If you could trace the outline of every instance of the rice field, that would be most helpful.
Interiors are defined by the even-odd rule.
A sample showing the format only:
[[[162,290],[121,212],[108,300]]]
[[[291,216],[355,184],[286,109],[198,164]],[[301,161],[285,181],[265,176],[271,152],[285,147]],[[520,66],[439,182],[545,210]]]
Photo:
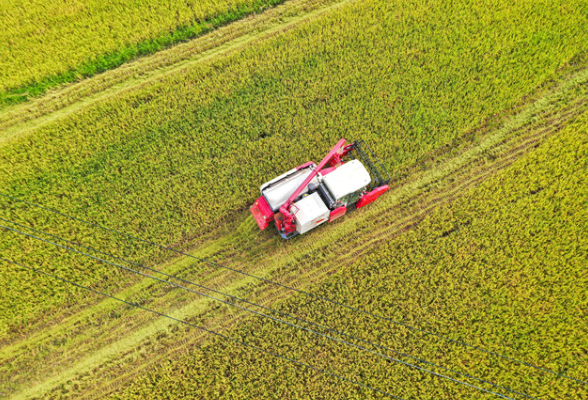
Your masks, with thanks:
[[[56,1],[36,0],[20,1],[6,0],[0,8],[0,23],[4,28],[0,33],[0,61],[0,105],[18,103],[43,94],[56,86],[73,82],[119,66],[129,61],[203,34],[219,26],[267,8],[280,2],[275,0],[245,0],[223,1],[214,0],[194,1],[124,1],[112,0],[102,1],[86,0],[73,3],[61,0]]]
[[[581,350],[588,345],[585,305],[588,299],[585,269],[588,250],[588,222],[585,211],[588,146],[588,113],[532,152],[449,205],[435,210],[416,229],[373,249],[357,262],[341,266],[339,271],[313,290],[338,302],[391,318],[450,339],[460,341],[578,379],[588,376],[587,355]],[[521,393],[544,399],[582,399],[588,394],[586,385],[443,339],[312,298],[299,296],[281,304],[279,309],[386,347],[387,351],[344,336],[336,336],[408,363],[514,398],[522,398]],[[177,395],[238,398],[259,398],[268,393],[295,398],[387,398],[382,394],[306,370],[270,356],[255,354],[252,350],[215,339],[178,360],[161,366],[140,378],[124,392],[111,395],[115,399],[165,398]],[[323,338],[295,332],[290,327],[253,317],[232,332],[235,337],[366,383],[401,398],[438,399],[499,398],[493,395],[415,369]],[[499,389],[454,372],[476,376],[503,387]],[[407,356],[436,363],[436,368]]]
[[[300,270],[300,284],[335,298],[462,339],[580,378],[586,375],[584,354],[586,328],[583,317],[582,267],[586,252],[586,219],[581,207],[586,121],[567,114],[567,101],[580,111],[585,101],[584,81],[569,86],[570,95],[556,105],[562,116],[550,137],[536,139],[538,150],[524,142],[516,164],[471,176],[467,172],[496,161],[489,155],[438,186],[448,188],[446,204],[432,198],[412,206],[406,225],[396,227],[396,194],[385,209],[353,215],[334,225],[285,243],[270,229],[259,234],[246,215],[261,183],[310,159],[317,161],[341,137],[366,140],[393,175],[393,185],[403,188],[422,173],[437,170],[439,159],[469,151],[529,104],[540,103],[549,89],[585,67],[588,38],[588,3],[581,1],[473,2],[353,0],[349,1],[292,0],[276,8],[290,9],[288,24],[261,37],[253,15],[246,42],[237,36],[224,54],[210,56],[69,112],[47,112],[45,123],[28,128],[0,144],[0,192],[71,215],[268,277],[285,279]],[[153,317],[10,265],[4,265],[0,281],[0,357],[5,362],[0,374],[8,377],[0,390],[14,398],[74,398],[78,395],[121,398],[174,395],[237,398],[281,397],[302,398],[379,398],[372,392],[175,326],[149,325]],[[468,371],[541,398],[583,398],[585,387],[504,364],[492,358],[391,329],[388,325],[336,313],[298,296],[270,291],[162,250],[0,195],[0,226],[0,255],[169,313],[177,313],[257,344],[273,343],[273,348],[366,383],[405,398],[473,398],[469,389],[354,351],[246,317],[176,289],[171,290],[71,250],[59,237],[138,263],[207,282],[298,315],[325,314],[323,322],[459,370]],[[226,2],[170,5],[181,11],[169,12],[156,2],[106,8],[90,2],[85,7],[38,3],[24,14],[56,6],[55,19],[75,15],[106,19],[110,11],[123,15],[107,31],[119,35],[109,43],[116,49],[227,11]],[[31,63],[21,51],[9,63],[11,80],[25,82],[65,71],[108,49],[85,46],[81,27],[22,15],[32,26],[52,26],[47,35],[70,29],[63,42],[47,39],[50,45],[86,55],[77,59],[66,51],[45,69],[24,72],[17,62]],[[552,110],[545,109],[525,119],[553,126]],[[135,31],[141,14],[153,17],[150,30]],[[24,38],[14,46],[46,48],[47,43]],[[156,364],[140,350],[160,351],[166,363]],[[122,366],[137,366],[119,370],[113,360],[119,347]],[[473,181],[463,193],[452,186]],[[231,2],[235,9],[253,2]],[[360,231],[371,237],[364,245]],[[386,237],[384,226],[395,233]]]

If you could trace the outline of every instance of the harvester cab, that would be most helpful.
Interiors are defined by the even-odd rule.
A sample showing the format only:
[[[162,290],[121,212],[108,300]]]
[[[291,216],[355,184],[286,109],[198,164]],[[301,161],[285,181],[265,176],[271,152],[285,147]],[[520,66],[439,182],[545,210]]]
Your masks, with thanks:
[[[287,239],[306,232],[326,222],[331,222],[349,212],[375,201],[378,197],[389,189],[390,176],[369,147],[362,140],[347,144],[346,139],[341,139],[318,165],[311,161],[301,165],[263,184],[260,189],[261,195],[250,209],[261,231],[273,221],[282,237]]]

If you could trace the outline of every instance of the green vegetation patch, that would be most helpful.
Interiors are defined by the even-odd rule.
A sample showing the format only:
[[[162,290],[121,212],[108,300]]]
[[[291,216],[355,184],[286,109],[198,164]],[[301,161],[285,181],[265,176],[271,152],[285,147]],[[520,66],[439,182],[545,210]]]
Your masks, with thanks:
[[[7,45],[0,47],[0,60],[4,60],[0,65],[0,106],[22,102],[37,96],[58,85],[73,82],[119,66],[135,58],[156,52],[172,45],[204,34],[215,28],[280,3],[285,0],[187,1],[102,1],[88,0],[79,2],[31,0],[25,3],[10,1],[4,2],[0,11],[0,25],[6,27],[0,33],[0,42]]]

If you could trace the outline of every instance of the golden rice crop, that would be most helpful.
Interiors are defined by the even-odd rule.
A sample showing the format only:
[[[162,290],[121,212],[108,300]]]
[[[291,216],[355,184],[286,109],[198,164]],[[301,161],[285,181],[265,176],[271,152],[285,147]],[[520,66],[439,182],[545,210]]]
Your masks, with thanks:
[[[436,210],[414,230],[371,250],[371,254],[351,265],[341,265],[339,272],[312,291],[317,294],[432,332],[575,378],[584,379],[588,373],[587,355],[579,349],[586,346],[586,256],[588,252],[588,222],[585,211],[588,172],[588,113],[530,153],[450,205]],[[212,339],[205,346],[196,349],[189,355],[154,369],[113,398],[138,399],[147,394],[154,399],[178,395],[213,397],[220,395],[235,398],[260,398],[266,393],[278,396],[294,393],[296,398],[338,398],[379,399],[385,396],[222,340]],[[585,385],[433,336],[300,295],[282,303],[279,309],[415,357],[492,382],[519,392],[548,399],[584,399],[588,393]],[[405,399],[453,399],[492,398],[496,396],[421,372],[362,351],[324,340],[265,319],[253,317],[230,333],[239,339],[361,382]],[[447,376],[515,398],[519,395],[359,342],[363,346]]]
[[[341,137],[367,140],[390,170],[412,164],[428,152],[452,142],[496,114],[508,110],[586,48],[588,28],[578,2],[506,4],[498,1],[495,8],[465,3],[460,8],[441,1],[424,4],[408,1],[392,2],[373,0],[347,5],[281,35],[222,58],[209,61],[138,90],[108,100],[7,143],[0,148],[1,169],[0,186],[5,192],[163,243],[185,243],[212,224],[229,219],[232,212],[250,204],[262,182],[309,159],[319,160],[326,150]],[[161,259],[161,254],[148,246],[139,245],[20,204],[10,205],[4,198],[2,216],[49,230],[54,234],[129,255],[135,260]],[[52,246],[3,231],[0,247],[6,256],[43,265]],[[6,305],[24,322],[44,307],[43,302],[32,307],[26,303],[10,308],[22,291],[8,290]],[[74,268],[67,255],[58,268],[91,281],[109,274],[97,268],[91,275]],[[30,294],[34,297],[39,290],[31,280]]]

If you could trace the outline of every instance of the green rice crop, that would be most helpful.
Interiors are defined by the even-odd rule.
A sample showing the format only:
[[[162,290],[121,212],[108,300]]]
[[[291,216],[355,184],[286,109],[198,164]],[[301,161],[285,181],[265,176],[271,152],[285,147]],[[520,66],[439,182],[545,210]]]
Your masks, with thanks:
[[[0,33],[0,58],[0,105],[21,102],[41,94],[58,85],[75,81],[116,67],[134,58],[155,52],[176,43],[190,39],[207,32],[214,28],[279,3],[284,0],[186,1],[124,1],[110,0],[104,1],[86,0],[73,3],[65,1],[30,0],[26,2],[7,0],[0,7],[0,25],[4,27]]]

